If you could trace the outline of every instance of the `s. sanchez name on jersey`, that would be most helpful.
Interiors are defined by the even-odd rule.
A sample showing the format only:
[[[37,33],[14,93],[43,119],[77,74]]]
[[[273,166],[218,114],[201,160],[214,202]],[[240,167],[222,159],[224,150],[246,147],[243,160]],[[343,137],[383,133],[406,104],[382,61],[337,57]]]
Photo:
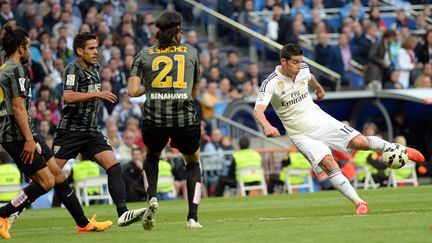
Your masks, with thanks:
[[[138,54],[133,62],[131,76],[140,76],[145,87],[146,100],[143,109],[143,121],[147,124],[163,127],[181,127],[193,125],[199,123],[199,119],[193,104],[192,90],[199,80],[199,58],[197,50],[191,46],[186,44],[180,44],[161,48],[154,46],[145,49]]]
[[[311,96],[309,93],[309,87],[308,85],[311,78],[311,74],[308,65],[302,62],[300,71],[294,80],[284,75],[279,71],[280,66],[276,67],[274,72],[268,76],[268,78],[262,82],[256,104],[261,104],[266,106],[270,103],[281,120],[289,136],[293,137],[316,129],[319,125],[321,118],[326,115],[313,101]]]

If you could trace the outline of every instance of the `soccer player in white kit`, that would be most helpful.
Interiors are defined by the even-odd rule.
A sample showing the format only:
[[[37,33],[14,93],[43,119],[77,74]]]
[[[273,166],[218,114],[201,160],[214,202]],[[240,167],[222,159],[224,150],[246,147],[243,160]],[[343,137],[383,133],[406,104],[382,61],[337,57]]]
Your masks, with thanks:
[[[282,122],[291,141],[311,164],[315,171],[320,168],[327,173],[332,185],[356,205],[356,214],[368,214],[368,204],[360,198],[348,180],[342,173],[331,152],[330,147],[337,150],[348,152],[352,150],[366,150],[383,151],[390,143],[376,136],[364,136],[354,129],[337,120],[322,110],[313,101],[309,91],[309,85],[315,88],[317,99],[323,99],[325,95],[324,89],[310,72],[308,65],[302,62],[303,52],[300,46],[296,44],[286,44],[280,52],[280,65],[276,67],[274,72],[262,83],[254,111],[257,122],[263,127],[264,133],[267,137],[275,137],[280,136],[279,131],[266,120],[264,112],[270,102],[276,113]],[[420,163],[425,161],[424,156],[417,150],[407,147],[408,156],[410,160]]]

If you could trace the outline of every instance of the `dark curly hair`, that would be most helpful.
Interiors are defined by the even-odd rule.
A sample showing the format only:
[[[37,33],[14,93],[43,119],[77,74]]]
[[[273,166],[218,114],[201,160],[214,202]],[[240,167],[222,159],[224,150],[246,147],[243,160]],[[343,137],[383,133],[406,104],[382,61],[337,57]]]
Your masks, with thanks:
[[[159,30],[156,32],[155,37],[158,46],[163,48],[172,45],[179,45],[174,39],[179,30],[181,32],[181,26],[183,21],[182,17],[178,12],[174,11],[163,11],[159,16],[156,21],[156,26]]]
[[[1,43],[2,49],[5,53],[6,58],[15,53],[18,48],[23,45],[27,45],[29,40],[29,36],[28,34],[23,28],[19,27],[13,28],[11,26],[5,25],[1,37]]]

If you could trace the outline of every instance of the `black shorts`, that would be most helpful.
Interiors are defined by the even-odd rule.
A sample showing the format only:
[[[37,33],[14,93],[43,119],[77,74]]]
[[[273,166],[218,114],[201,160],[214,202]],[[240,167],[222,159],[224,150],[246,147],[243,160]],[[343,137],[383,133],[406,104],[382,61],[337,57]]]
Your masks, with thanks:
[[[38,171],[43,168],[47,166],[47,161],[53,157],[53,155],[51,151],[42,138],[37,136],[33,139],[40,145],[41,149],[41,153],[36,152],[34,156],[34,160],[31,164],[27,164],[22,161],[20,157],[23,150],[24,145],[25,141],[7,142],[1,144],[4,149],[8,152],[21,172],[25,174],[28,177],[32,176]]]
[[[78,153],[81,153],[85,159],[94,159],[95,155],[101,152],[109,150],[113,150],[110,143],[108,138],[104,136],[101,132],[95,132],[91,133],[87,132],[82,132],[58,131],[55,135],[52,148],[55,158],[60,159],[64,159],[68,160],[77,157]]]
[[[161,152],[164,148],[170,139],[171,139],[170,143],[171,147],[178,149],[181,153],[187,155],[191,155],[195,153],[199,148],[200,144],[201,133],[201,129],[200,124],[192,126],[184,127],[157,127],[145,125],[142,128],[142,134],[144,142],[147,148],[151,151],[155,153]]]

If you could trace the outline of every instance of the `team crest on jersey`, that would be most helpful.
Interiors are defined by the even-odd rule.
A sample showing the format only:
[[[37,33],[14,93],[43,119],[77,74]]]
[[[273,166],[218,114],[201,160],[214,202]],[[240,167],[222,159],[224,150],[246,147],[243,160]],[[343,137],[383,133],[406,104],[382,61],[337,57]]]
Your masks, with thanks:
[[[75,76],[74,74],[71,74],[67,75],[66,81],[66,85],[74,85],[75,81]]]
[[[55,145],[53,148],[54,155],[55,154],[57,154],[60,149],[61,146]]]
[[[283,82],[284,81],[278,81],[277,84],[278,88],[282,90],[286,87],[285,86]]]

